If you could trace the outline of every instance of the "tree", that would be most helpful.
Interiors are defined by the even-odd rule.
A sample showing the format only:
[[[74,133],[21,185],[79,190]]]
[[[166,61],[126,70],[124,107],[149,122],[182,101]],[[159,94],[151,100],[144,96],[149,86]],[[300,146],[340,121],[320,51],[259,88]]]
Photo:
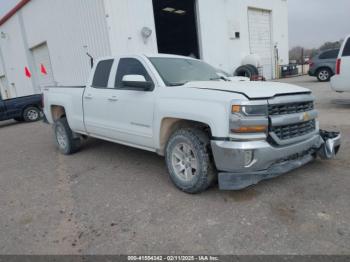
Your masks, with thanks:
[[[325,43],[321,46],[320,46],[319,50],[322,51],[330,49],[335,49],[340,48],[343,40],[339,40],[341,41],[331,42],[327,42]]]
[[[343,41],[344,40],[339,40],[341,41],[330,42],[326,42],[323,44],[318,48],[306,49],[300,46],[293,47],[289,52],[289,56],[290,60],[295,60],[295,61],[300,64],[305,62],[305,58],[311,58],[321,51],[322,51],[330,49],[335,49],[340,48]]]

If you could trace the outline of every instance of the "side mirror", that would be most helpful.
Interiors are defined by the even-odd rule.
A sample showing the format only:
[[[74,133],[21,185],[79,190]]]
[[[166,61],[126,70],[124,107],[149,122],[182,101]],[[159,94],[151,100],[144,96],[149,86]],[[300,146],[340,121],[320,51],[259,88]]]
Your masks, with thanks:
[[[140,75],[125,75],[122,80],[123,85],[124,87],[128,87],[138,89],[145,91],[150,91],[153,87],[153,83],[149,81],[146,80],[144,76]]]

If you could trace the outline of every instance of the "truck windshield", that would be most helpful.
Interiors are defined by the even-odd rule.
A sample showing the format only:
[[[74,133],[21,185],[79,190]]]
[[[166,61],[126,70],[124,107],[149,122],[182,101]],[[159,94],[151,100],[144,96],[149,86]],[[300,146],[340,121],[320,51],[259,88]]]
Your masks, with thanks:
[[[197,60],[182,58],[160,58],[149,58],[151,62],[154,66],[160,75],[167,86],[180,86],[192,81],[210,81],[219,80],[223,77],[217,74],[217,69],[201,61]]]

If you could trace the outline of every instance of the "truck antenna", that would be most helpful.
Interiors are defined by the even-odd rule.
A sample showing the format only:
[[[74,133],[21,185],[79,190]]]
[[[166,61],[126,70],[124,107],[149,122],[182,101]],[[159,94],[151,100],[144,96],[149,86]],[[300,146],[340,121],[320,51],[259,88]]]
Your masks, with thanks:
[[[86,52],[86,54],[90,59],[90,63],[92,69],[94,65],[94,57],[88,52]]]

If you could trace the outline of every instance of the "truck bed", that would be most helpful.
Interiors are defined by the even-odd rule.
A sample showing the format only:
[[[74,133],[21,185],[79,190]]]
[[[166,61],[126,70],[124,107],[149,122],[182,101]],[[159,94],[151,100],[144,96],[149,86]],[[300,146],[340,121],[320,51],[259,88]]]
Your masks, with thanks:
[[[56,87],[49,87],[45,88],[43,93],[44,99],[44,104],[50,104],[52,108],[56,105],[66,108],[64,109],[66,110],[65,114],[70,125],[75,131],[85,133],[85,127],[84,122],[82,116],[84,115],[82,102],[83,100],[83,95],[85,90],[85,86],[58,86]],[[52,124],[54,122],[54,118],[45,106],[44,113],[48,122]]]

